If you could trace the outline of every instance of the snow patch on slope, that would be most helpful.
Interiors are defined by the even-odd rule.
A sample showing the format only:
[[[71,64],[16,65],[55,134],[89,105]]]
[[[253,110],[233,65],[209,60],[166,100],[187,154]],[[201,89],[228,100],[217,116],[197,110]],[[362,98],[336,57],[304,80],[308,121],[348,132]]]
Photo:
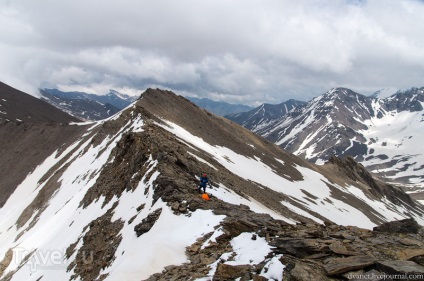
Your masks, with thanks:
[[[424,134],[416,134],[423,131],[422,112],[406,112],[408,111],[396,112],[394,111],[385,113],[381,118],[374,117],[364,123],[370,128],[361,132],[368,141],[368,148],[373,150],[374,157],[368,157],[361,163],[367,167],[387,163],[387,168],[378,168],[376,166],[370,170],[374,173],[387,173],[386,178],[395,180],[401,177],[413,177],[409,180],[411,184],[419,187],[424,187],[424,167],[421,166],[424,161],[424,154],[421,150],[417,148],[417,144],[424,143]],[[377,156],[384,155],[384,160]]]

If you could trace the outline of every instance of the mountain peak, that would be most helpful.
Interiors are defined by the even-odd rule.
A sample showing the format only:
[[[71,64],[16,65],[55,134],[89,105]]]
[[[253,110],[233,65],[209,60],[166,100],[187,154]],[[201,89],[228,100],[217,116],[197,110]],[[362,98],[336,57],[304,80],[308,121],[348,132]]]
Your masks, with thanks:
[[[332,100],[339,99],[343,100],[348,99],[353,99],[359,96],[363,96],[362,95],[351,90],[346,88],[341,87],[337,87],[332,89],[323,95],[321,96],[325,99],[329,99]]]
[[[133,101],[137,98],[135,98],[127,94],[125,94],[113,89],[110,89],[108,94],[106,95],[110,95],[115,96],[123,100]]]

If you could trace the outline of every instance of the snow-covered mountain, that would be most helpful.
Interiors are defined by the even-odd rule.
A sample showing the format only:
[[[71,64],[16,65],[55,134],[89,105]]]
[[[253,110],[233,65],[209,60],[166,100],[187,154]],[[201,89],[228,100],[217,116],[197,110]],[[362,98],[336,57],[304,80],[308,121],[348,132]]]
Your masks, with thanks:
[[[32,171],[14,190],[0,210],[0,278],[7,280],[224,280],[282,280],[283,276],[299,280],[311,274],[318,280],[343,280],[343,275],[359,269],[378,270],[382,273],[389,273],[395,261],[398,265],[407,259],[410,272],[423,269],[418,263],[422,244],[418,229],[408,236],[378,234],[370,229],[383,222],[411,217],[423,226],[424,209],[401,190],[374,179],[363,167],[350,158],[343,160],[333,158],[324,166],[317,166],[285,152],[275,145],[231,121],[211,114],[185,99],[168,91],[148,89],[139,100],[121,112],[105,120],[89,123],[73,123],[65,126],[74,127],[81,133],[69,137],[67,141],[34,167]],[[206,172],[213,184],[206,190],[213,198],[205,202],[196,190],[197,178]],[[386,242],[390,244],[393,251],[386,250]]]
[[[261,127],[267,127],[268,125],[281,118],[293,110],[306,104],[306,102],[299,101],[291,99],[287,101],[280,104],[275,105],[271,104],[263,104],[256,108],[246,112],[244,112],[226,115],[225,117],[255,132],[261,131]]]
[[[114,90],[110,90],[108,94],[104,95],[98,95],[81,92],[64,92],[57,89],[40,89],[41,98],[49,103],[73,116],[74,116],[83,120],[99,120],[107,118],[115,114],[135,101],[137,97],[127,95],[118,92]]]
[[[400,91],[390,97],[382,98],[367,97],[344,88],[335,88],[283,116],[272,119],[249,124],[248,128],[270,140],[284,149],[318,164],[328,160],[332,155],[341,156],[352,156],[372,172],[393,183],[401,184],[409,190],[421,191],[424,186],[424,155],[420,146],[424,139],[423,105],[424,101],[424,88],[413,88],[407,91]],[[235,120],[246,127],[245,121]],[[418,192],[417,199],[424,199]]]
[[[375,98],[384,98],[389,97],[399,92],[399,90],[395,88],[383,88],[373,93],[370,97]]]

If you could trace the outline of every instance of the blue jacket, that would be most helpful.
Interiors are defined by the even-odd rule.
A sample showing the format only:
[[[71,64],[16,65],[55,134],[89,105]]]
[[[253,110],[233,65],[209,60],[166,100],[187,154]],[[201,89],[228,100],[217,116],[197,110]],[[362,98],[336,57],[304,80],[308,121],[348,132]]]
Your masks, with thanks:
[[[200,186],[205,187],[206,187],[206,186],[208,182],[209,181],[207,177],[205,177],[201,176],[200,179]]]

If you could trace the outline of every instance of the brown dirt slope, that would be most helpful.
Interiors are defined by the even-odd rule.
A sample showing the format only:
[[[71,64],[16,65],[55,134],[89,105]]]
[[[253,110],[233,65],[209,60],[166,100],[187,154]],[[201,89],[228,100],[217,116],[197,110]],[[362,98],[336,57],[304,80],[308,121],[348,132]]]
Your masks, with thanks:
[[[70,144],[74,140],[85,130],[84,126],[68,125],[52,123],[38,123],[40,124],[15,123],[9,122],[4,124],[0,124],[0,138],[1,142],[0,149],[0,207],[2,207],[8,198],[16,188],[36,166],[40,164],[50,155],[56,150],[66,143]]]

